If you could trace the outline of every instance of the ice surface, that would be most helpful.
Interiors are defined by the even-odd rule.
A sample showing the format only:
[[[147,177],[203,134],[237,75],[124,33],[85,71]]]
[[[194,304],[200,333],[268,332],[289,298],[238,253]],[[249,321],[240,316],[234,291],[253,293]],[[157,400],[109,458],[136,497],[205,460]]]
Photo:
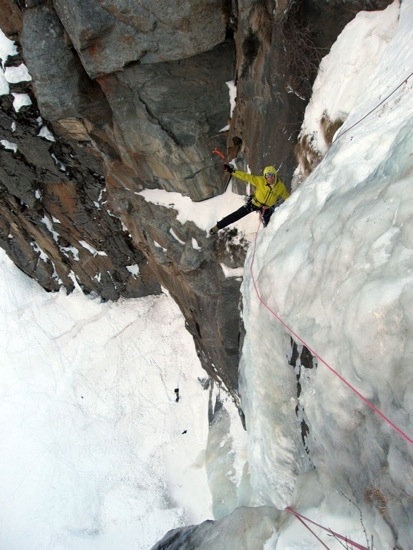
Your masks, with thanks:
[[[413,2],[403,2],[401,9],[401,20],[393,38],[379,56],[376,69],[323,161],[308,179],[280,209],[283,215],[273,218],[268,228],[258,235],[256,254],[250,249],[246,269],[251,269],[262,299],[291,330],[287,330],[258,300],[252,279],[245,277],[243,285],[244,311],[247,332],[241,368],[243,384],[242,394],[249,430],[250,467],[253,487],[262,495],[262,505],[272,502],[279,507],[287,506],[299,496],[292,489],[303,465],[296,456],[300,445],[292,433],[296,392],[293,373],[286,366],[287,336],[292,331],[325,361],[303,378],[300,400],[310,427],[309,456],[316,469],[327,500],[331,498],[328,491],[333,487],[353,502],[364,503],[362,512],[368,533],[373,534],[378,548],[393,544],[392,535],[381,517],[387,517],[390,524],[399,520],[400,542],[407,549],[412,539],[412,529],[402,517],[411,517],[409,502],[412,480],[410,474],[402,481],[395,471],[412,472],[413,446],[369,408],[364,401],[335,375],[334,370],[412,439],[411,420],[413,409],[408,388],[411,377],[410,361],[413,332],[411,309],[413,294],[413,259],[412,202],[406,190],[412,183],[413,161],[411,154],[413,143],[413,78],[405,79],[413,70],[411,51],[404,45],[413,43]],[[269,432],[272,423],[272,436],[268,444],[262,435]],[[274,437],[280,425],[284,437]],[[271,342],[272,354],[268,354],[267,341]],[[281,484],[278,492],[267,489]],[[388,9],[394,18],[395,4]],[[283,548],[281,536],[276,549]]]
[[[383,52],[392,38],[397,27],[399,14],[399,2],[394,2],[381,12],[361,12],[346,26],[333,45],[329,53],[322,61],[313,88],[313,95],[306,110],[306,115],[301,134],[311,136],[313,147],[322,154],[326,153],[328,146],[325,140],[321,122],[326,115],[331,122],[339,120],[344,121],[357,104],[360,98],[364,96],[366,83],[377,68]]]

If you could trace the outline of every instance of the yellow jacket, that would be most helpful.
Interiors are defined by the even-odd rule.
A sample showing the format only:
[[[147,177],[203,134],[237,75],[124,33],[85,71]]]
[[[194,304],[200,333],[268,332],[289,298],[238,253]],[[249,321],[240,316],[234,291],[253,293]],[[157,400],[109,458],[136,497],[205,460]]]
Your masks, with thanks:
[[[256,189],[252,201],[253,204],[258,207],[265,206],[269,207],[274,206],[280,197],[285,200],[290,196],[283,182],[279,179],[276,171],[273,166],[269,166],[263,169],[263,176],[253,175],[236,169],[231,175],[234,176],[238,179],[245,181],[253,185]],[[275,182],[271,187],[267,182],[264,175],[270,172],[276,174]]]

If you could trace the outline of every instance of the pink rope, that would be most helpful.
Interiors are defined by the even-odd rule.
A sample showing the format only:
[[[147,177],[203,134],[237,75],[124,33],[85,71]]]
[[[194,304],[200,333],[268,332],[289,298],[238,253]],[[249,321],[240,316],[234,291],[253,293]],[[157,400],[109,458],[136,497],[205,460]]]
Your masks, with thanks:
[[[326,531],[332,535],[352,546],[358,550],[369,550],[369,548],[358,543],[334,531],[319,524],[305,516],[301,514],[289,506],[285,509],[289,512],[302,522],[310,532],[314,534],[319,541],[327,548],[328,548],[318,537],[310,528],[305,522],[308,522]]]
[[[413,439],[409,436],[393,422],[358,390],[331,366],[314,350],[290,327],[283,320],[276,312],[271,309],[261,296],[253,273],[253,267],[255,260],[257,237],[261,222],[260,220],[254,242],[253,254],[250,266],[250,272],[256,294],[260,302],[291,334],[309,350],[311,354],[319,360],[323,364],[334,374],[351,390],[376,414],[383,420],[410,444],[413,444]]]
[[[329,548],[318,536],[306,523],[302,517],[300,517],[300,514],[296,512],[291,508],[287,506],[286,510],[293,514],[312,534],[322,545],[323,546],[329,550]]]

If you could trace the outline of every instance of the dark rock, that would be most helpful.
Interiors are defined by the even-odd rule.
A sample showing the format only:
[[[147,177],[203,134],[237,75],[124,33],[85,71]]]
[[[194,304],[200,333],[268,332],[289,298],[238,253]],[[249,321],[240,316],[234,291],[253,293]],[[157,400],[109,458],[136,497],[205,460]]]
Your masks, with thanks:
[[[147,65],[130,66],[120,73],[99,79],[113,113],[115,132],[122,137],[117,143],[123,163],[132,168],[135,182],[127,181],[128,189],[157,188],[179,192],[195,200],[203,200],[223,191],[225,187],[225,181],[222,175],[222,161],[211,153],[215,146],[224,147],[225,135],[219,132],[227,125],[229,114],[229,95],[226,83],[232,76],[234,52],[232,43],[224,43],[210,51],[185,60]]]
[[[13,37],[18,35],[22,29],[22,21],[21,16],[22,2],[11,0],[2,0],[0,4],[0,27],[3,32],[9,37]]]
[[[234,543],[241,544],[246,541],[253,541],[253,548],[263,548],[266,542],[274,533],[278,532],[282,517],[280,511],[273,506],[259,506],[257,507],[244,507],[236,508],[230,515],[216,521],[207,520],[199,525],[179,528],[169,531],[158,543],[153,546],[151,550],[193,550],[199,548],[235,548]],[[239,547],[248,548],[250,544],[246,543]]]
[[[222,2],[218,0],[188,0],[178,2],[174,0],[159,1],[143,0],[134,3],[124,0],[82,0],[68,3],[64,0],[54,0],[54,6],[59,18],[66,29],[86,71],[91,78],[116,72],[133,62],[151,63],[187,58],[211,49],[225,39],[226,26],[222,11]]]
[[[18,112],[14,111],[10,102],[1,101],[0,127],[4,140],[15,146],[16,150],[0,146],[0,244],[20,269],[37,280],[46,290],[55,291],[64,286],[70,293],[74,288],[74,278],[79,286],[87,293],[93,292],[105,299],[117,300],[120,296],[133,297],[160,292],[160,287],[148,270],[146,259],[123,229],[119,220],[108,211],[102,163],[96,155],[57,135],[54,142],[39,136],[39,131],[45,124],[38,111],[35,104]],[[140,275],[136,276],[129,270],[129,266],[139,266]]]
[[[40,111],[45,119],[55,122],[59,121],[61,127],[65,128],[68,120],[68,134],[79,141],[88,141],[90,137],[82,121],[83,119],[93,121],[97,127],[102,127],[111,122],[111,114],[101,89],[96,82],[91,80],[87,75],[71,43],[67,39],[65,30],[52,7],[47,4],[40,5],[34,9],[25,10],[23,20],[22,44],[24,53],[24,60],[33,79],[33,86]],[[72,128],[76,120],[75,130]]]

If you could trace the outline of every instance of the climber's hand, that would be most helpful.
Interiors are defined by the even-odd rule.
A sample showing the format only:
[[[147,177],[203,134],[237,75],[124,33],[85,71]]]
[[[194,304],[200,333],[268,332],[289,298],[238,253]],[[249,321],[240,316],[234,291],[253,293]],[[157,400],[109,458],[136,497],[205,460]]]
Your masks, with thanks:
[[[229,164],[225,163],[224,165],[224,169],[227,173],[232,174],[234,171],[234,167]]]

